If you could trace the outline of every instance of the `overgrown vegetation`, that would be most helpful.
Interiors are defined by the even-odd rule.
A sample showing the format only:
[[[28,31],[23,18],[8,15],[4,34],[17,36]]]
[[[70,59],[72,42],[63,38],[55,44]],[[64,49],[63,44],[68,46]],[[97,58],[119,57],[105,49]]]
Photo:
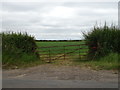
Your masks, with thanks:
[[[96,67],[103,69],[118,69],[120,65],[119,63],[120,57],[120,31],[117,27],[113,26],[110,27],[106,25],[106,22],[105,25],[102,27],[94,27],[94,29],[90,32],[86,34],[84,34],[85,39],[87,44],[88,44],[89,51],[88,54],[88,59],[90,59],[86,62],[84,62],[90,66],[95,68]]]
[[[118,63],[118,59],[120,59],[120,54],[116,53],[109,53],[109,54],[103,57],[95,59],[96,60],[82,60],[76,59],[73,65],[79,65],[83,67],[87,67],[97,70],[103,69],[108,70],[118,70],[120,65],[120,63]]]
[[[119,40],[120,36],[120,30],[116,27],[114,26],[108,27],[105,23],[104,27],[94,27],[94,29],[90,32],[86,34],[84,34],[84,36],[88,45],[89,49],[89,53],[88,55],[90,59],[93,59],[100,58],[100,57],[108,55],[110,53],[120,53],[120,38]]]
[[[28,64],[34,62],[39,59],[39,56],[37,50],[36,52],[37,46],[35,42],[34,37],[30,36],[26,33],[23,33],[19,32],[21,33],[7,32],[5,33],[4,31],[2,34],[1,32],[2,38],[2,62],[3,68],[12,68],[21,66],[25,64]]]

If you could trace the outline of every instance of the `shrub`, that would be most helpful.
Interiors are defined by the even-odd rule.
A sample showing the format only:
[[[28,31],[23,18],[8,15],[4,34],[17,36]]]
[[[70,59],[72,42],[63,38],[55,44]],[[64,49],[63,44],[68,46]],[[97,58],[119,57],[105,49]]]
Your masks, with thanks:
[[[4,33],[5,32],[1,33],[2,37],[2,51],[3,57],[2,62],[4,67],[5,64],[5,66],[18,65],[26,62],[30,62],[35,60],[39,58],[38,52],[36,51],[37,47],[36,43],[35,42],[34,37],[30,36],[26,33],[20,33],[22,32],[18,33],[10,32]],[[28,57],[35,57],[33,58],[32,59],[32,60]],[[24,57],[26,56],[27,58]]]
[[[105,23],[104,27],[94,27],[94,29],[90,32],[86,34],[84,32],[84,36],[86,40],[86,44],[87,43],[89,48],[89,52],[88,54],[89,58],[93,59],[98,57],[105,56],[111,52],[120,53],[120,44],[119,46],[120,42],[120,38],[119,40],[120,36],[120,31],[117,27],[113,26],[110,27],[106,26],[106,25]]]

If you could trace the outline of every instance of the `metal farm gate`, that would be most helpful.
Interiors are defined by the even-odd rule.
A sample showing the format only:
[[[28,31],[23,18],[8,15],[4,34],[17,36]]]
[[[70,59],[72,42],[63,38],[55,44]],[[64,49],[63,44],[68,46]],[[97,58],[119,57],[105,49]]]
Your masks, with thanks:
[[[86,44],[80,44],[78,45],[71,45],[57,46],[42,47],[38,47],[39,51],[38,49],[40,56],[40,58],[45,61],[50,63],[51,62],[55,60],[66,60],[67,58],[67,56],[73,56],[77,57],[81,60],[87,59],[86,58],[88,52],[88,48]]]

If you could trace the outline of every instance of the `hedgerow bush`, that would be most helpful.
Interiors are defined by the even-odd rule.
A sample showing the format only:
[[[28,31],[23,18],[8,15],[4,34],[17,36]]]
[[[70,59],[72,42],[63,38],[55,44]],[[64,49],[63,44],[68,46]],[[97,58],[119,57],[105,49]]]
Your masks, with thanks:
[[[26,33],[23,33],[19,32],[21,33],[7,32],[5,33],[4,31],[2,34],[1,32],[2,38],[2,62],[3,66],[7,67],[10,66],[10,67],[13,66],[22,65],[23,63],[27,63],[37,60],[39,57],[37,50],[36,52],[37,46],[35,42],[34,37],[30,36]]]
[[[94,29],[90,32],[86,34],[84,32],[84,36],[87,44],[88,44],[89,50],[88,57],[91,59],[99,58],[99,57],[108,55],[108,54],[112,52],[116,53],[120,53],[120,31],[117,27],[113,26],[110,27],[105,24],[103,27],[94,27]]]

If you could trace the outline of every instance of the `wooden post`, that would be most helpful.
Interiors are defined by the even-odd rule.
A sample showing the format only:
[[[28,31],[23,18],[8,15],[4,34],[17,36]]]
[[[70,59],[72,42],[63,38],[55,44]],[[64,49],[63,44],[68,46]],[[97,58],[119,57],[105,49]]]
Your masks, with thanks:
[[[65,59],[65,50],[66,50],[64,45],[64,61]]]
[[[79,47],[79,57],[81,60],[80,53],[80,44]]]
[[[51,61],[51,51],[49,47],[49,64]]]
[[[41,61],[41,54],[39,54],[39,57]]]

